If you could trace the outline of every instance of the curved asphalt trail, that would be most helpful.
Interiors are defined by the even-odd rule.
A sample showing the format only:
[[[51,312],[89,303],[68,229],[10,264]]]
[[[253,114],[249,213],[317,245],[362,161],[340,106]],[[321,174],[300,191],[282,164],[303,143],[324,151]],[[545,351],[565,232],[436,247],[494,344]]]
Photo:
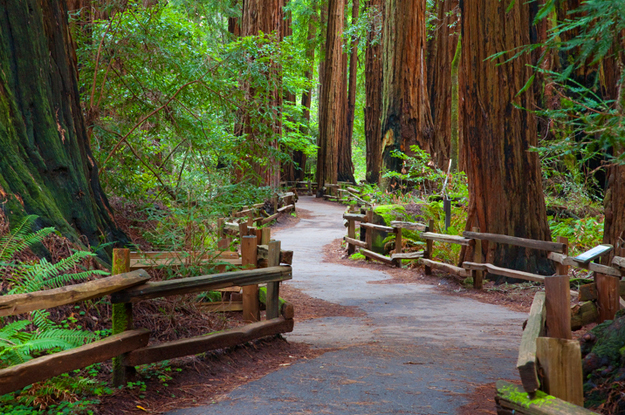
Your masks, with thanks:
[[[339,349],[310,360],[298,362],[236,389],[223,401],[208,406],[172,411],[171,415],[228,414],[238,415],[259,414],[456,414],[459,407],[468,402],[465,395],[479,385],[501,379],[517,378],[515,366],[524,314],[470,299],[439,294],[432,286],[416,284],[368,284],[390,277],[383,272],[322,262],[322,247],[335,239],[343,237],[346,231],[342,222],[344,207],[316,201],[313,197],[301,197],[296,206],[314,212],[314,219],[302,219],[296,226],[278,232],[275,238],[282,241],[282,249],[294,250],[293,280],[288,282],[311,296],[348,306],[356,306],[366,312],[366,317],[331,317],[296,323],[294,332],[287,336],[289,341],[308,343],[318,347]]]

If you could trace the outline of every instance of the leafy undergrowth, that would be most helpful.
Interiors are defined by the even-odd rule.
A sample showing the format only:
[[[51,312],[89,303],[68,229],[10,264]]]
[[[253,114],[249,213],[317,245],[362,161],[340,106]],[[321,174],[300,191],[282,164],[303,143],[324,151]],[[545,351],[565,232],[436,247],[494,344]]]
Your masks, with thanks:
[[[586,406],[598,410],[607,415],[625,415],[625,312],[621,309],[614,320],[610,320],[598,325],[583,336],[581,340],[583,359],[583,368],[585,379],[584,389]]]
[[[2,294],[13,294],[57,287],[100,278],[108,274],[90,252],[85,252],[58,235],[51,228],[34,232],[30,231],[34,218],[30,218],[21,227],[11,230],[6,222],[0,218],[0,266],[2,270]],[[0,319],[0,369],[38,357],[79,346],[107,336],[111,334],[111,304],[108,297]],[[17,392],[0,396],[0,414],[71,414],[92,413],[102,398],[125,392],[109,387],[111,368],[110,361],[95,365],[28,386]],[[240,313],[206,313],[201,310],[201,303],[211,296],[187,295],[140,302],[134,305],[135,327],[147,328],[152,332],[151,343],[175,340],[232,328],[243,324]],[[142,235],[141,225],[147,230],[154,229],[154,224],[144,216],[131,214],[132,207],[119,211],[124,218],[120,222],[144,250],[153,248]],[[139,368],[139,383],[153,375],[164,380],[172,369],[165,363],[154,368]],[[150,271],[154,280],[172,278],[171,273],[163,270]],[[207,270],[186,269],[185,272],[211,272]],[[126,387],[135,389],[143,386],[131,383]]]

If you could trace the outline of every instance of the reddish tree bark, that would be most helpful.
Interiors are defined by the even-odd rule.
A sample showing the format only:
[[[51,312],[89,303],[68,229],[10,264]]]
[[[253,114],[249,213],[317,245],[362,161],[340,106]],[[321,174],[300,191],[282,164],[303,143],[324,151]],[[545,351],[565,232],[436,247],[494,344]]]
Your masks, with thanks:
[[[321,87],[320,101],[323,103],[319,117],[319,147],[317,161],[317,182],[320,190],[327,183],[332,184],[337,182],[338,148],[339,137],[342,131],[341,124],[344,120],[344,107],[342,99],[342,40],[344,16],[344,0],[328,0],[328,16],[326,36],[325,57],[323,80]]]
[[[382,81],[383,77],[382,50],[384,31],[383,17],[385,4],[383,0],[365,0],[365,5],[372,19],[372,28],[368,33],[365,60],[365,84],[366,92],[365,123],[366,163],[366,179],[368,183],[379,183],[382,161],[382,150],[381,146],[382,140],[381,124],[382,104]]]
[[[261,184],[275,188],[279,187],[280,175],[280,164],[274,155],[267,155],[268,151],[277,151],[278,145],[278,138],[282,133],[281,112],[282,105],[281,70],[277,64],[272,64],[268,70],[267,76],[273,80],[273,86],[269,86],[270,90],[258,91],[248,87],[250,99],[260,93],[269,99],[266,103],[258,102],[259,110],[265,113],[262,121],[256,118],[253,123],[248,113],[244,115],[245,132],[256,156],[266,160],[264,164],[253,163],[255,172]],[[261,32],[272,36],[277,48],[279,48],[283,32],[283,0],[245,0],[243,4],[242,36],[256,36]]]
[[[426,65],[425,59],[426,49],[426,0],[388,0],[385,10],[385,25],[383,67],[382,152],[384,169],[388,171],[401,171],[401,159],[392,156],[393,150],[399,150],[410,155],[410,146],[415,145],[433,154],[433,127],[427,90]]]
[[[608,168],[606,190],[604,198],[604,210],[605,216],[603,242],[614,246],[615,250],[604,259],[609,261],[614,255],[625,256],[625,202],[625,165],[613,165]],[[604,98],[615,101],[615,106],[623,112],[625,105],[625,90],[621,82],[625,65],[625,32],[619,35],[620,44],[619,52],[606,57],[603,62],[603,77],[602,81]],[[624,148],[613,148],[614,155],[623,155]]]
[[[457,143],[452,147],[452,62],[454,58],[459,38],[459,0],[439,0],[437,6],[437,19],[429,47],[428,68],[427,72],[428,78],[428,89],[430,96],[430,104],[435,133],[433,137],[432,158],[440,169],[446,170],[453,148],[456,153],[454,163],[457,162]]]
[[[354,174],[354,165],[352,159],[353,128],[354,124],[358,65],[357,67],[358,51],[358,39],[354,38],[351,43],[351,52],[349,56],[349,75],[348,84],[344,84],[344,94],[346,92],[345,108],[346,118],[343,137],[339,150],[339,163],[338,180],[355,183]],[[359,0],[353,0],[352,7],[352,25],[358,21],[360,4]],[[347,54],[344,54],[344,80],[347,73]]]
[[[505,64],[506,56],[493,60],[488,58],[497,52],[510,51],[530,43],[530,11],[528,2],[516,2],[508,13],[509,1],[491,0],[476,0],[462,3],[462,59],[464,103],[461,108],[463,123],[464,145],[462,150],[465,154],[470,197],[467,230],[478,226],[481,231],[541,240],[550,240],[538,156],[530,147],[537,144],[537,126],[534,114],[514,107],[534,108],[534,94],[531,90],[518,94],[532,74],[531,57],[525,54]],[[486,261],[497,265],[539,273],[552,273],[551,265],[544,255],[521,248],[499,244],[487,250]]]

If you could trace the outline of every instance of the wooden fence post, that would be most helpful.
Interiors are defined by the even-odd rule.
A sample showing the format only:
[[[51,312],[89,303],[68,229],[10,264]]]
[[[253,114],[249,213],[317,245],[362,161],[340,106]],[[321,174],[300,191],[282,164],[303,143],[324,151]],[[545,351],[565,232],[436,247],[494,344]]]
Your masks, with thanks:
[[[538,362],[544,374],[544,381],[540,389],[552,396],[583,407],[584,403],[583,388],[583,378],[582,363],[580,345],[578,341],[554,338],[550,337],[539,337],[536,342],[536,354]]]
[[[425,249],[423,257],[426,259],[432,259],[433,249],[433,240],[427,238],[426,243],[426,249]],[[429,232],[433,232],[434,230],[434,220],[430,219],[428,223],[427,231]],[[432,269],[431,267],[426,265],[425,268],[425,275],[431,275],[432,273]]]
[[[348,219],[348,237],[354,239],[355,239],[355,220],[351,219]],[[355,245],[348,243],[347,249],[348,251],[348,255],[352,255],[355,251]]]
[[[256,322],[260,320],[259,299],[258,285],[256,284],[242,287],[243,295],[243,320],[246,321]],[[243,236],[241,239],[241,243],[242,265],[247,269],[251,269],[256,268],[257,262],[257,241],[256,236]]]
[[[567,265],[561,264],[557,264],[557,275],[567,275],[568,277],[569,271],[569,266]],[[560,243],[566,244],[564,249],[563,254],[568,256],[568,245],[569,243],[568,238],[560,236],[556,240]]]
[[[118,303],[112,305],[112,334],[115,335],[134,328],[132,303]],[[135,369],[131,366],[123,365],[124,355],[112,358],[112,382],[114,387],[125,385],[127,379],[135,374]],[[113,249],[113,256],[112,275],[120,274],[130,272],[130,249]]]
[[[395,235],[395,253],[400,254],[402,253],[402,228],[396,228],[394,229]],[[399,268],[403,267],[402,266],[402,260],[400,259],[396,259],[395,262],[395,266]]]
[[[568,275],[558,275],[545,277],[545,292],[546,298],[545,302],[546,308],[546,319],[547,333],[549,337],[565,339],[572,339],[571,324],[570,297],[570,292],[569,279]]]
[[[365,237],[366,249],[370,251],[373,249],[373,234],[371,229],[366,227],[365,228]],[[374,210],[370,209],[366,211],[366,223],[373,223],[373,211]],[[371,261],[371,260],[367,255],[366,260],[367,261]]]
[[[482,241],[478,239],[475,240],[473,258],[473,262],[478,263],[482,263],[483,261]],[[471,272],[473,280],[473,284],[475,289],[483,289],[483,271],[472,270]],[[480,228],[474,226],[472,229],[473,232],[480,232]]]
[[[242,244],[243,238],[243,237],[248,235],[248,227],[246,222],[241,222],[237,225],[239,225],[239,232],[240,244]]]
[[[599,318],[598,322],[600,323],[606,320],[610,320],[614,319],[616,312],[620,309],[619,298],[620,279],[619,278],[602,274],[596,273],[594,278],[597,290],[597,307],[599,314]]]
[[[279,304],[279,282],[269,282],[267,285],[266,308],[266,319],[268,320],[278,318],[280,309]],[[280,258],[281,242],[273,240],[268,243],[268,267],[280,266]]]
[[[268,245],[271,239],[271,229],[269,228],[263,228],[262,231],[260,243],[262,245]]]

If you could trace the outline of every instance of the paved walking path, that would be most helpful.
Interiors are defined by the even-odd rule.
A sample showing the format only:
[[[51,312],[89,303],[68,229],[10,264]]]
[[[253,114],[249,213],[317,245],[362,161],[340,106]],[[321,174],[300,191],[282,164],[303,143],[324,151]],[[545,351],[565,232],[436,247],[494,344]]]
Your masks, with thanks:
[[[286,336],[289,341],[308,343],[318,347],[339,349],[310,360],[298,362],[234,390],[225,400],[209,406],[173,411],[174,415],[211,414],[418,414],[423,415],[456,414],[459,407],[467,403],[465,395],[477,386],[500,379],[513,379],[517,377],[515,365],[524,314],[465,298],[439,294],[433,286],[416,284],[371,284],[367,282],[390,278],[383,272],[323,262],[322,247],[345,234],[342,219],[343,207],[317,201],[311,197],[302,197],[296,207],[314,212],[314,219],[302,219],[296,226],[279,232],[274,236],[282,242],[282,249],[294,250],[293,280],[288,282],[311,296],[339,304],[358,307],[366,313],[365,317],[336,317],[316,319],[296,324],[294,332]]]

